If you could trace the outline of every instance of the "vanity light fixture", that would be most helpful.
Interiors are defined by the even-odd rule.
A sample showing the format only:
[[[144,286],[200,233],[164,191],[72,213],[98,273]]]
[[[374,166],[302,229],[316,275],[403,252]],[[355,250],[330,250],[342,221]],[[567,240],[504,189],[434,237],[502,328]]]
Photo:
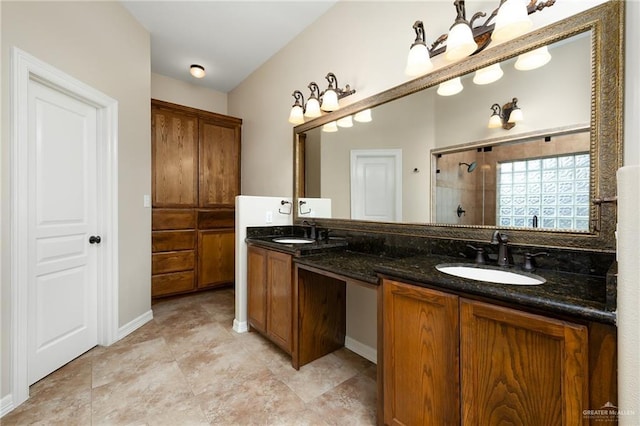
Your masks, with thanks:
[[[493,111],[488,124],[488,128],[497,128],[501,127],[508,130],[514,127],[517,122],[523,121],[523,115],[522,110],[517,106],[518,99],[513,97],[512,101],[505,104],[501,108],[499,104],[496,103],[491,106],[492,111]]]
[[[473,82],[478,85],[486,85],[494,82],[498,80],[502,77],[504,73],[501,68],[499,63],[497,63],[487,67],[477,70],[474,75]]]
[[[554,5],[556,0],[499,0],[499,5],[486,19],[482,24],[473,26],[478,19],[488,16],[485,12],[476,12],[468,22],[466,18],[465,0],[456,0],[453,2],[456,9],[456,18],[448,33],[440,36],[427,48],[423,21],[418,20],[412,25],[417,37],[410,48],[405,69],[405,73],[410,76],[418,76],[428,72],[434,67],[430,59],[444,52],[446,59],[451,61],[458,60],[481,51],[488,46],[492,39],[496,41],[505,41],[527,32],[531,28],[532,23],[528,15]]]
[[[302,94],[299,90],[295,90],[292,95],[295,100],[289,118],[289,122],[293,124],[301,124],[305,121],[300,122],[300,108],[303,112],[303,118],[315,118],[321,116],[323,111],[329,112],[339,109],[339,100],[356,92],[348,84],[343,88],[339,88],[337,78],[334,73],[330,72],[325,77],[329,83],[327,89],[321,92],[319,86],[314,82],[309,83],[308,87],[311,93],[306,103]]]
[[[190,73],[193,77],[198,78],[202,78],[206,75],[204,67],[200,65],[196,64],[192,64],[190,67]]]
[[[478,45],[475,41],[469,21],[466,20],[466,13],[464,0],[457,0],[453,2],[456,7],[457,15],[453,25],[450,27],[447,39],[445,54],[446,59],[450,61],[458,60],[470,55],[478,49]]]
[[[438,95],[443,96],[451,96],[457,94],[463,90],[463,86],[461,82],[460,77],[457,77],[450,80],[444,82],[440,84],[437,90]]]
[[[430,52],[426,45],[424,26],[422,21],[416,21],[413,26],[413,28],[416,34],[416,38],[410,49],[405,70],[405,74],[411,76],[418,76],[428,72],[434,67],[430,59]]]
[[[533,50],[520,55],[513,66],[518,70],[525,71],[536,69],[541,67],[548,63],[551,59],[551,55],[548,50],[547,46],[543,46]]]
[[[353,117],[353,120],[357,122],[363,123],[367,123],[372,121],[372,118],[371,109],[366,109],[356,113]]]
[[[315,118],[321,116],[320,103],[319,99],[320,95],[319,88],[315,82],[311,82],[308,86],[311,92],[308,100],[305,106],[304,116],[310,118]]]
[[[351,115],[344,117],[337,120],[336,123],[338,127],[347,128],[353,127],[353,118]]]
[[[292,95],[296,101],[292,107],[289,118],[289,122],[296,125],[304,123],[304,107],[303,109],[304,102],[304,98],[303,94],[299,90],[295,90]]]
[[[534,25],[528,15],[527,0],[507,0],[499,7],[495,22],[495,27],[491,37],[493,41],[500,42],[507,41],[525,33]]]
[[[338,127],[336,121],[332,121],[332,122],[327,123],[322,126],[322,131],[324,132],[331,133],[336,132],[338,131]]]

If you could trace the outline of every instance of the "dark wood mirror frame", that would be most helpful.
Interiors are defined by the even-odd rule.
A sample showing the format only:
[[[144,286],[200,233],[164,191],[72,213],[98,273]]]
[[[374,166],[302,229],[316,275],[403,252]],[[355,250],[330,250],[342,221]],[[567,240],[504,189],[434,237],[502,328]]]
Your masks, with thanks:
[[[510,242],[517,245],[572,248],[592,251],[615,252],[616,202],[598,203],[594,201],[615,199],[617,188],[616,171],[622,166],[624,73],[624,1],[613,0],[475,55],[388,90],[359,101],[294,128],[294,205],[298,207],[298,198],[304,197],[304,132],[327,123],[362,110],[383,104],[438,84],[449,79],[466,74],[537,48],[586,31],[592,30],[592,82],[591,105],[591,194],[592,204],[590,214],[592,222],[591,231],[582,233],[520,228],[507,228]],[[365,232],[386,233],[475,241],[488,241],[495,227],[454,225],[390,223],[337,219],[313,218],[318,225],[336,230],[348,230]],[[301,224],[303,220],[294,207],[294,223]]]

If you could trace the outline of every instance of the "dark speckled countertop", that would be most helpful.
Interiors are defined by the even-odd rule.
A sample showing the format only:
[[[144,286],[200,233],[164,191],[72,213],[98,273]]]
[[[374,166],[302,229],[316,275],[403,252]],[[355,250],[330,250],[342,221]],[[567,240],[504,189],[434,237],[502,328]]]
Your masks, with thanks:
[[[363,253],[347,250],[343,241],[337,240],[307,244],[282,244],[274,242],[269,237],[257,237],[247,238],[248,243],[293,254],[296,263],[372,284],[378,284],[380,275],[411,281],[417,285],[422,285],[464,295],[477,296],[543,311],[582,319],[615,325],[616,313],[607,306],[606,277],[538,269],[533,273],[546,279],[546,283],[539,285],[515,285],[497,284],[461,278],[443,273],[434,268],[440,263],[461,263],[460,258],[427,254],[400,256],[394,258]],[[514,272],[521,272],[518,266],[510,267]]]

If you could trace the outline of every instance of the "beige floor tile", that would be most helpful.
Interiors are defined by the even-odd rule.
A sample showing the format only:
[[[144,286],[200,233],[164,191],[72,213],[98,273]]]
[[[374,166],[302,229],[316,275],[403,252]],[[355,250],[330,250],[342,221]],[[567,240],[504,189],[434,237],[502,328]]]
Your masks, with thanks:
[[[331,389],[308,404],[308,407],[325,417],[327,423],[335,425],[376,425],[376,390],[377,386],[375,381],[363,374],[358,375]]]
[[[329,354],[301,367],[299,371],[288,369],[278,372],[278,378],[290,387],[303,401],[308,402],[343,382],[351,378],[359,372],[355,367],[344,362],[333,354]]]
[[[143,370],[137,375],[118,381],[114,381],[102,386],[94,388],[92,392],[92,416],[94,424],[127,424],[154,416],[162,415],[170,411],[173,404],[179,403],[189,400],[193,395],[183,375],[175,362],[164,362]]]
[[[260,424],[267,425],[275,423],[278,418],[286,416],[289,411],[301,411],[305,408],[302,400],[284,384],[270,373],[265,374],[233,383],[220,383],[197,397],[204,412],[211,424],[219,425],[255,425]]]
[[[93,359],[93,364],[92,385],[94,389],[112,382],[122,381],[143,374],[146,370],[155,368],[156,365],[173,361],[173,357],[163,338],[158,338],[153,340],[126,346],[120,346],[109,348],[100,356]]]
[[[164,300],[153,304],[154,320],[110,347],[97,347],[31,386],[31,399],[0,420],[1,425],[37,424],[130,426],[251,425],[323,425],[332,424],[365,425],[374,423],[376,365],[343,348],[305,366],[299,371],[292,369],[290,356],[256,332],[237,334],[231,329],[234,312],[234,293],[232,289],[223,289]]]

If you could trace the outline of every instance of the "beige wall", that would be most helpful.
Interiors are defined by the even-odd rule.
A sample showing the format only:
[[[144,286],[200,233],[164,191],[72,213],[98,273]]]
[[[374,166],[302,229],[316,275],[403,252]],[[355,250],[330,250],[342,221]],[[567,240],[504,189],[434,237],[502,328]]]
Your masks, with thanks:
[[[0,398],[10,393],[10,349],[8,345],[10,311],[7,306],[10,298],[8,238],[9,234],[8,211],[9,187],[8,183],[9,117],[9,63],[10,47],[16,46],[118,101],[119,183],[119,326],[125,325],[150,310],[150,218],[150,209],[143,207],[143,194],[150,194],[150,38],[146,30],[117,2],[3,2],[1,27],[2,35],[2,231],[2,376]]]
[[[178,80],[158,74],[152,72],[151,77],[151,98],[221,114],[227,114],[227,94]]]

